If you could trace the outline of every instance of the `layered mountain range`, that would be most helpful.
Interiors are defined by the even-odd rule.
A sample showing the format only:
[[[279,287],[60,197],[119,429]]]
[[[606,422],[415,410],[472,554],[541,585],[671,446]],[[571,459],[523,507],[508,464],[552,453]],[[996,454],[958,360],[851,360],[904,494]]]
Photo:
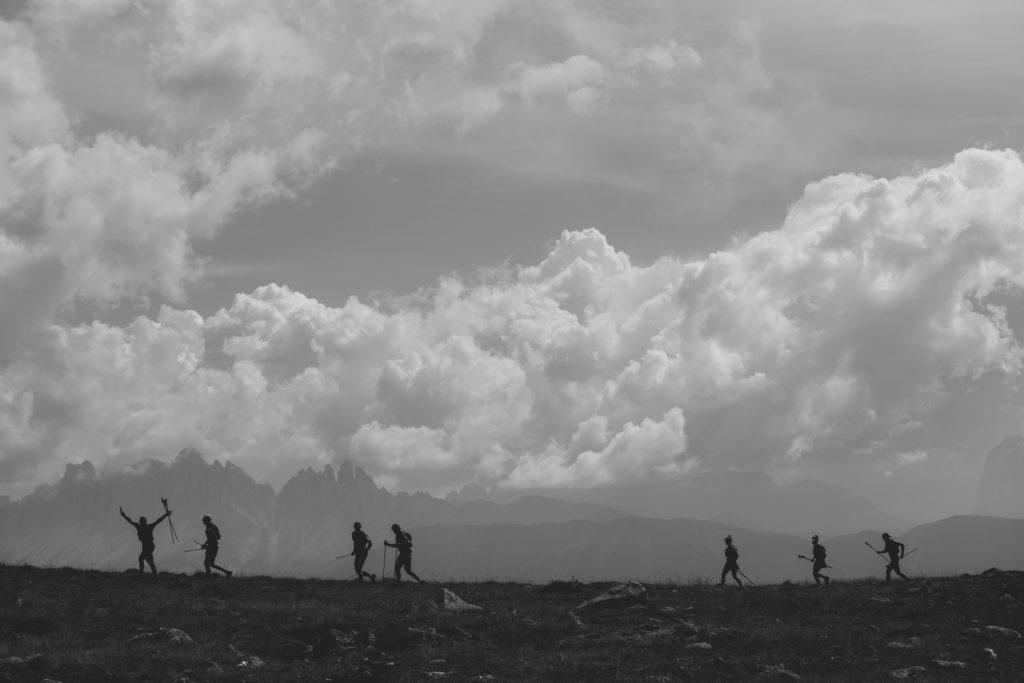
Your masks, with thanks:
[[[368,560],[372,571],[380,571],[387,528],[396,520],[414,535],[414,566],[423,576],[442,579],[547,581],[556,578],[674,580],[717,577],[722,561],[722,537],[732,535],[741,551],[741,566],[756,582],[807,578],[810,565],[796,556],[810,553],[807,538],[771,531],[785,516],[800,521],[812,510],[798,507],[815,497],[823,485],[810,486],[814,496],[794,496],[795,511],[786,512],[773,498],[772,489],[756,476],[745,485],[764,494],[758,515],[757,499],[741,498],[733,508],[764,523],[756,526],[723,513],[719,519],[663,519],[630,515],[612,507],[531,495],[505,502],[474,499],[472,490],[446,500],[423,494],[391,493],[377,486],[365,472],[347,462],[318,471],[303,469],[276,493],[232,464],[209,463],[195,449],[185,449],[170,463],[150,461],[125,472],[100,477],[89,463],[68,466],[63,478],[18,501],[0,503],[0,562],[115,569],[133,567],[140,548],[133,529],[118,516],[119,505],[134,519],[143,514],[151,521],[163,513],[159,498],[168,497],[180,542],[172,545],[166,521],[157,529],[157,566],[168,571],[200,570],[203,553],[184,553],[202,539],[201,515],[210,513],[223,533],[219,563],[242,572],[298,576],[351,577],[351,560],[334,559],[349,552],[352,523],[359,520],[376,544]],[[1024,569],[1024,520],[977,516],[955,517],[910,529],[901,538],[909,547],[921,547],[907,558],[906,571],[929,574],[980,570],[992,566]],[[834,577],[847,578],[878,574],[886,563],[864,544],[880,545],[880,530],[834,536],[826,541]],[[706,480],[693,495],[711,501],[723,491]],[[866,510],[854,500],[854,510]]]

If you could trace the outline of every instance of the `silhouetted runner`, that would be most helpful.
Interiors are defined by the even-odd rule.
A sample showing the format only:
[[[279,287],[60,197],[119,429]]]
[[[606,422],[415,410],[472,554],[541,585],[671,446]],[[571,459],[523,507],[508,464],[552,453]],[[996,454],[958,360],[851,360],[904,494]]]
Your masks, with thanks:
[[[206,542],[200,546],[205,549],[204,568],[207,575],[211,575],[211,568],[220,571],[227,577],[231,577],[233,572],[216,565],[215,562],[219,549],[219,541],[221,537],[218,527],[212,521],[210,515],[206,515],[201,519],[205,527]]]
[[[739,572],[738,559],[738,550],[732,543],[732,536],[727,536],[724,540],[726,544],[725,552],[726,562],[721,573],[721,577],[720,586],[725,586],[727,573],[731,573],[735,581],[738,585],[742,586],[742,583],[737,574]]]
[[[412,571],[412,536],[407,532],[403,531],[399,525],[396,523],[391,525],[391,529],[394,533],[395,537],[395,543],[390,543],[385,540],[384,543],[386,547],[393,547],[397,549],[397,556],[394,568],[394,576],[396,581],[401,581],[401,570],[404,568],[407,574],[417,580],[418,582],[423,583],[422,579]]]
[[[823,580],[827,586],[831,578],[821,573],[821,570],[828,567],[826,560],[826,549],[820,544],[818,535],[812,535],[812,575],[817,585]]]
[[[909,577],[905,576],[900,569],[899,562],[905,554],[905,545],[891,538],[888,533],[882,533],[884,544],[883,550],[875,551],[879,554],[888,554],[890,562],[886,568],[886,583],[890,582],[892,573],[894,572],[905,580],[910,581]]]
[[[138,538],[142,545],[142,550],[138,558],[139,574],[140,579],[144,573],[144,563],[148,563],[154,575],[157,575],[153,554],[155,549],[155,545],[153,532],[155,527],[166,518],[168,518],[172,513],[169,509],[152,524],[147,523],[147,519],[141,515],[137,523],[133,521],[124,513],[123,508],[119,506],[119,510],[122,517],[135,528]]]
[[[364,531],[362,531],[360,522],[356,522],[352,525],[354,529],[351,535],[353,546],[352,554],[354,557],[354,566],[358,581],[362,582],[364,577],[369,578],[371,582],[375,582],[377,575],[363,571],[363,567],[366,561],[369,551],[373,544]]]

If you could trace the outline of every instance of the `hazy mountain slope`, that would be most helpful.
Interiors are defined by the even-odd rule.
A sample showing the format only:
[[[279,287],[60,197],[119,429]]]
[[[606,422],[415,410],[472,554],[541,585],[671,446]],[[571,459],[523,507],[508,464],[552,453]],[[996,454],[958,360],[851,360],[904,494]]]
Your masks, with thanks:
[[[448,579],[547,581],[572,577],[589,580],[639,579],[687,581],[693,579],[718,580],[724,559],[722,537],[731,533],[740,552],[740,566],[755,582],[770,582],[810,580],[811,564],[796,555],[810,555],[810,540],[790,535],[762,533],[703,520],[632,518],[599,523],[578,521],[556,524],[461,527],[427,527],[415,529],[414,567],[425,575]],[[909,549],[920,548],[905,559],[902,567],[908,575],[961,573],[989,568],[1024,569],[1024,521],[985,517],[954,517],[914,528],[900,538]],[[883,575],[887,560],[867,547],[865,541],[878,549],[882,548],[881,531],[868,531],[824,540],[831,569],[825,573],[840,580]]]
[[[902,527],[903,523],[880,511],[866,500],[853,498],[846,489],[814,481],[803,481],[785,486],[778,485],[765,472],[709,471],[692,475],[684,481],[669,481],[582,490],[535,490],[531,492],[563,499],[605,505],[643,517],[670,519],[687,518],[738,520],[740,526],[763,529],[778,533],[819,534],[851,533],[868,528]],[[505,491],[487,491],[471,485],[449,497],[460,499],[480,499],[490,496],[497,500],[512,493]]]
[[[1016,436],[1008,436],[988,453],[978,488],[975,504],[975,513],[983,515],[991,515],[1015,518],[1024,517],[1024,442],[1024,437]]]

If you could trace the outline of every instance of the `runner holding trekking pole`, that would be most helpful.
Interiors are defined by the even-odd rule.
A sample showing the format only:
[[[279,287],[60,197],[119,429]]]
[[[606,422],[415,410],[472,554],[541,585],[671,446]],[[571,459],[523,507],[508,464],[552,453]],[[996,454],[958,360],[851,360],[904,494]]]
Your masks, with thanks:
[[[363,570],[369,551],[373,544],[361,527],[361,522],[354,522],[351,536],[353,544],[353,549],[351,554],[354,558],[354,566],[358,582],[362,582],[364,577],[369,578],[371,582],[375,582],[376,575]]]
[[[395,536],[395,543],[390,543],[385,540],[383,544],[387,547],[393,547],[397,549],[397,555],[394,568],[394,577],[396,581],[400,582],[402,568],[410,576],[415,579],[420,583],[424,582],[412,569],[412,535],[402,529],[396,522],[390,527]]]

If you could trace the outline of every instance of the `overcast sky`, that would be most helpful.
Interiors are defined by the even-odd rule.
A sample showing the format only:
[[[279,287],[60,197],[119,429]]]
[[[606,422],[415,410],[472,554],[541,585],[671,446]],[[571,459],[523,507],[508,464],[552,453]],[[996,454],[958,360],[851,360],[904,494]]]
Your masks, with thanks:
[[[970,509],[985,452],[1021,426],[1024,253],[1024,45],[1024,4],[1013,1],[584,2],[475,0],[152,0],[0,0],[0,494],[19,496],[85,458],[110,472],[145,458],[168,459],[188,444],[277,485],[299,468],[352,458],[389,488],[443,493],[471,482],[506,488],[583,487],[678,477],[704,468],[757,469],[786,482],[808,477],[845,486],[889,511],[946,514]]]

